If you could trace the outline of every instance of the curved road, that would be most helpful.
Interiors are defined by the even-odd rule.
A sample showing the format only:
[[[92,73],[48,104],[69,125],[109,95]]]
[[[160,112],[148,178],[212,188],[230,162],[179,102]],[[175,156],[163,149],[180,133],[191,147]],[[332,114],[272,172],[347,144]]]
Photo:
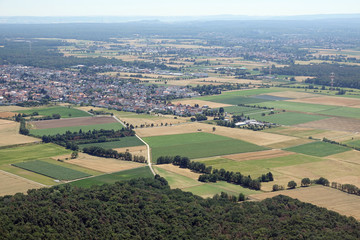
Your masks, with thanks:
[[[141,138],[136,134],[134,135],[139,139],[146,145],[147,149],[147,156],[148,154],[147,159],[148,165],[153,175],[155,176],[156,174],[153,168],[152,167],[151,159],[150,148],[148,144]],[[126,125],[119,119],[115,116],[113,116],[114,118],[115,119],[124,126]]]

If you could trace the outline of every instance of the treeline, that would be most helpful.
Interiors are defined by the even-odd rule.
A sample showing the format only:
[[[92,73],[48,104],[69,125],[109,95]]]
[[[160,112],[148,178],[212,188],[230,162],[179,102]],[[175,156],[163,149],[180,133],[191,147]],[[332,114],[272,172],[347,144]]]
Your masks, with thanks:
[[[350,145],[343,143],[338,142],[328,139],[324,137],[322,140],[324,142],[325,142],[338,145],[354,149],[358,151],[360,151],[360,147],[358,147]]]
[[[332,182],[331,185],[332,188],[335,188],[342,191],[347,193],[356,195],[360,196],[360,188],[359,188],[356,186],[352,184],[343,184],[335,182]]]
[[[67,131],[65,134],[47,135],[42,136],[42,142],[47,143],[51,142],[63,146],[67,148],[75,151],[79,149],[78,145],[81,144],[95,143],[104,142],[117,141],[124,137],[135,136],[135,132],[129,128],[123,128],[119,130],[104,130],[106,129],[95,130],[84,132],[80,129],[78,132],[74,131],[75,132]]]
[[[224,181],[235,184],[252,189],[257,190],[261,190],[261,182],[268,182],[274,180],[272,173],[270,172],[266,174],[262,174],[262,176],[256,179],[252,179],[250,175],[248,176],[243,175],[239,172],[227,171],[224,169],[214,169],[210,166],[206,167],[207,166],[203,163],[192,161],[187,157],[182,157],[178,155],[174,157],[172,156],[160,156],[157,160],[157,164],[167,164],[171,163],[176,166],[183,168],[187,168],[193,171],[199,173],[203,173],[199,177],[198,181],[205,182],[212,182],[216,183],[218,181]]]
[[[309,78],[304,82],[312,84],[331,86],[330,76],[331,72],[335,74],[334,87],[342,87],[355,88],[360,89],[360,66],[339,64],[331,64],[323,63],[321,64],[304,65],[294,64],[289,66],[281,67],[274,67],[271,71],[275,74],[281,75],[304,76],[310,76],[316,78]]]
[[[202,95],[208,95],[221,94],[222,91],[236,90],[241,89],[249,86],[246,84],[240,84],[236,83],[238,84],[230,84],[212,85],[213,84],[207,85],[201,85],[203,86],[198,85],[194,87],[195,86],[186,86],[192,90],[197,92]]]
[[[115,150],[111,149],[105,149],[101,147],[95,146],[91,146],[89,147],[83,148],[83,152],[88,154],[90,155],[107,158],[113,158],[122,160],[127,161],[132,161],[136,162],[145,163],[146,161],[145,157],[143,156],[134,156],[129,152],[120,153]]]
[[[165,179],[156,175],[156,179],[139,179],[111,184],[106,184],[85,189],[66,185],[59,185],[54,187],[29,190],[27,194],[18,193],[12,196],[7,195],[0,198],[1,239],[149,239],[298,239],[360,239],[360,223],[356,220],[325,209],[284,196],[279,196],[259,202],[246,202],[239,204],[232,201],[227,194],[220,194],[213,198],[204,199],[179,189],[171,190]]]

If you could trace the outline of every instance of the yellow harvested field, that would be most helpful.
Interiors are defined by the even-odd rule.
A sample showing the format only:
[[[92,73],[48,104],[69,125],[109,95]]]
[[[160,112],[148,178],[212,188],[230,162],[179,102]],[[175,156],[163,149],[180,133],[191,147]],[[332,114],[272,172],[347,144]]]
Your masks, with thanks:
[[[298,138],[293,137],[275,134],[248,130],[235,128],[230,128],[219,126],[215,126],[217,130],[213,131],[214,125],[207,124],[194,122],[195,123],[186,123],[174,126],[168,127],[147,128],[143,129],[136,129],[137,134],[141,137],[145,137],[167,135],[178,134],[198,132],[206,132],[246,141],[259,145],[267,145],[282,142],[293,140]]]
[[[13,112],[0,112],[0,118],[10,118],[15,116],[17,114]]]
[[[355,137],[359,136],[359,134],[342,131],[328,131],[321,133],[312,135],[313,138],[323,139],[324,137],[328,139],[334,140],[339,142],[343,141],[350,140]],[[360,125],[360,120],[359,123]]]
[[[136,168],[144,166],[144,164],[134,162],[117,160],[117,159],[108,158],[104,158],[92,156],[83,153],[79,153],[79,157],[78,158],[65,161],[67,163],[69,163],[77,165],[86,168],[106,173],[109,173]],[[62,156],[58,157],[54,157],[54,159],[62,159]],[[70,156],[65,156],[68,157]]]
[[[341,161],[353,163],[360,165],[360,151],[352,150],[353,151],[348,151],[341,153],[336,154],[328,156],[325,158],[329,159]]]
[[[293,98],[300,99],[305,98],[309,98],[316,97],[319,95],[304,92],[292,91],[283,91],[281,92],[277,92],[267,93],[267,95],[276,96],[276,97]]]
[[[261,185],[261,190],[268,192],[272,191],[272,188],[274,184],[276,184],[280,186],[283,186],[286,190],[287,185],[289,181],[294,181],[298,184],[296,185],[299,186],[301,185],[301,180],[302,178],[293,177],[293,176],[284,175],[275,171],[272,169],[271,169],[274,179],[274,181],[270,182],[262,182]]]
[[[42,141],[39,139],[19,134],[19,123],[12,121],[4,120],[0,120],[0,146],[5,146],[19,144],[23,144],[37,142]]]
[[[145,118],[125,118],[120,116],[120,118],[119,119],[124,122],[131,124],[135,127],[137,126],[139,128],[135,130],[137,132],[142,129],[139,127],[142,125],[151,126],[152,123],[155,127],[160,126],[161,126],[161,122],[164,126],[167,122],[168,125],[172,124],[172,125],[186,122],[187,120],[183,118],[174,119],[174,118],[163,117]]]
[[[265,146],[276,149],[281,149],[295,146],[302,145],[307,143],[312,142],[312,140],[303,138],[297,138],[297,139],[281,142],[267,145]]]
[[[172,164],[159,164],[161,165],[156,165],[156,166],[169,172],[171,172],[190,178],[195,180],[199,180],[198,179],[201,174],[190,171],[189,169],[181,168]],[[199,183],[200,185],[200,182]]]
[[[77,107],[75,108],[81,110],[86,111],[90,111],[91,109],[95,111],[105,111],[105,113],[107,109],[103,108],[96,107],[90,106],[85,106],[81,107]]]
[[[336,160],[330,160],[324,160],[324,161],[308,163],[290,166],[283,167],[273,168],[273,170],[284,175],[291,176],[301,179],[307,177],[311,179],[316,179],[320,177],[327,178],[330,182],[337,181],[345,177],[351,177],[348,179],[355,179],[352,177],[356,177],[360,176],[360,165],[349,162],[342,161]],[[359,183],[357,180],[354,182],[347,182],[348,184],[352,184],[356,185],[360,187]]]
[[[336,106],[345,106],[350,107],[358,105],[360,105],[360,99],[352,98],[339,97],[325,96],[318,97],[320,96],[316,97],[314,97],[298,99],[288,100],[286,101],[293,102],[307,103],[314,104],[331,105]]]
[[[296,154],[293,152],[291,152],[275,149],[271,150],[269,150],[256,152],[244,153],[228,155],[222,156],[222,157],[233,160],[238,161],[254,160],[261,159],[266,159],[279,157],[291,155]]]
[[[301,201],[310,203],[316,205],[320,207],[324,207],[328,209],[339,213],[343,215],[351,216],[360,221],[360,200],[359,196],[348,194],[338,190],[329,187],[319,186],[315,186],[311,187],[301,188],[296,189],[267,193],[251,195],[249,197],[254,200],[259,200],[259,201],[279,195],[285,195],[297,199]]]
[[[17,111],[30,109],[30,108],[15,106],[0,106],[0,112],[8,112]]]
[[[15,175],[4,171],[0,170],[0,196],[8,195],[12,195],[18,193],[18,192],[25,193],[30,189],[35,189],[45,187],[44,185],[32,181]]]
[[[354,132],[352,133],[360,132],[360,119],[348,118],[336,117],[332,117],[334,118],[329,118],[310,122],[296,125],[296,127],[313,128],[317,129],[321,129],[337,131]]]
[[[147,147],[145,146],[134,146],[136,147],[119,148],[113,149],[120,153],[122,153],[128,151],[134,156],[134,155],[139,156],[144,156],[147,161]]]
[[[201,107],[206,105],[210,107],[211,108],[218,108],[222,107],[233,106],[229,104],[217,103],[208,101],[192,99],[183,99],[185,100],[180,100],[172,102],[172,103],[176,105],[178,104],[194,106],[196,104],[197,104]]]

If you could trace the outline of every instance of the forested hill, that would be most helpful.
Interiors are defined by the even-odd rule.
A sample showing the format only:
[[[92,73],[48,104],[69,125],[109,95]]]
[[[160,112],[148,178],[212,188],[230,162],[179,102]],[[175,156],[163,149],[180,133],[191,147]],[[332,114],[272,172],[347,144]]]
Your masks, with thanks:
[[[45,189],[29,191],[28,195],[19,194],[0,198],[0,239],[7,239],[360,239],[360,224],[354,218],[347,218],[331,211],[282,196],[260,202],[235,203],[228,200],[226,193],[207,200],[179,190],[170,190],[165,179],[159,178],[155,179],[142,179],[84,189],[64,185]]]

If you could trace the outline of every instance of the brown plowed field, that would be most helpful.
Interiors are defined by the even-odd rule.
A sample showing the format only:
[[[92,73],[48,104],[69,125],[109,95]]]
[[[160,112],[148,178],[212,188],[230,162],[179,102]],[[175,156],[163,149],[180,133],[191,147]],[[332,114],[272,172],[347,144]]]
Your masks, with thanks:
[[[21,135],[19,133],[19,123],[12,121],[4,120],[0,120],[0,146],[4,146],[29,143],[40,141],[39,139],[27,136]]]
[[[75,159],[67,160],[66,163],[69,163],[77,165],[86,168],[106,173],[118,172],[119,171],[131,169],[141,167],[146,165],[144,164],[134,162],[117,160],[117,159],[108,158],[104,158],[92,156],[83,153],[79,153],[79,157]],[[56,157],[56,159],[58,158],[63,159],[60,157]],[[68,155],[65,157],[69,157]]]
[[[294,198],[298,199],[301,201],[306,202],[335,211],[339,213],[347,216],[351,216],[360,221],[360,197],[355,195],[348,194],[341,191],[329,187],[317,186],[312,186],[314,187],[301,188],[290,190],[259,194],[252,195],[248,196],[252,199],[261,201],[267,198],[271,198],[278,195],[285,195]]]
[[[350,107],[358,105],[360,105],[360,99],[352,98],[336,97],[327,96],[323,97],[318,97],[306,98],[289,100],[286,101],[295,102],[305,103],[316,104],[328,105],[339,106],[345,106]]]
[[[339,131],[354,132],[360,132],[360,119],[344,118],[338,117],[334,117],[332,118],[324,119],[296,125],[296,127],[314,128],[318,129],[333,130]]]
[[[260,159],[266,159],[280,157],[294,154],[296,153],[279,150],[275,149],[273,150],[262,151],[256,152],[244,153],[228,155],[222,156],[222,157],[237,161],[255,160]]]
[[[0,170],[0,196],[8,195],[12,195],[19,192],[24,193],[28,192],[27,191],[27,190],[32,189],[44,187],[44,185],[40,184],[37,183],[15,175]]]
[[[43,129],[56,128],[65,127],[78,126],[93,125],[100,124],[113,123],[117,122],[113,117],[101,116],[99,117],[84,117],[74,118],[62,119],[52,120],[36,121],[32,122],[32,124],[35,128],[36,129]]]
[[[250,142],[262,146],[271,144],[293,140],[298,138],[293,137],[264,132],[247,130],[243,129],[222,127],[213,125],[194,122],[196,123],[186,123],[179,125],[169,127],[160,127],[140,129],[135,130],[140,137],[145,137],[167,135],[178,134],[198,132],[206,132],[224,136],[232,138]],[[217,130],[213,131],[214,126]]]

